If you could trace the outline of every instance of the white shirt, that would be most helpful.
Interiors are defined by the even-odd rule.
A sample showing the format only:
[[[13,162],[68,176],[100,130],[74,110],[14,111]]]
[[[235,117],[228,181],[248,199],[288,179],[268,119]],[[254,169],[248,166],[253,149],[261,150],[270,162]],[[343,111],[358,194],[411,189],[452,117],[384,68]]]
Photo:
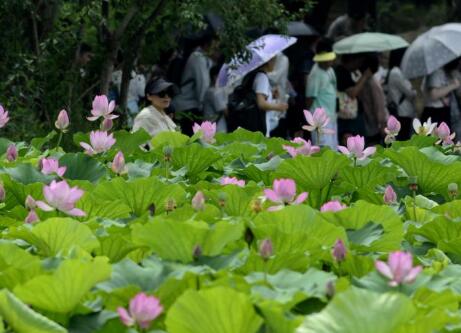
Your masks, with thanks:
[[[157,110],[154,106],[151,105],[141,110],[139,114],[134,118],[133,133],[141,128],[145,129],[149,134],[153,137],[159,133],[165,131],[174,131],[177,129],[177,125],[173,122],[171,118],[162,111]]]
[[[265,96],[268,103],[274,103],[274,100],[271,86],[268,75],[265,73],[260,72],[256,74],[255,79],[253,83],[253,89],[256,94],[261,94]],[[277,127],[279,122],[280,116],[280,112],[274,111],[266,111],[266,136],[268,137],[271,131]]]
[[[132,71],[127,94],[127,101],[134,101],[138,102],[141,97],[144,97],[144,93],[146,82],[144,75],[140,74],[136,74],[136,72]],[[112,81],[116,86],[119,93],[120,93],[121,84],[122,78],[122,70],[117,70],[112,73]]]
[[[444,98],[440,98],[435,100],[431,98],[430,93],[431,88],[439,88],[444,87],[449,85],[449,80],[444,70],[439,68],[438,70],[426,77],[423,82],[424,104],[425,107],[440,108],[450,106],[450,94]]]
[[[414,90],[410,81],[405,78],[399,67],[394,67],[390,72],[387,84],[387,91],[389,100],[395,103],[398,107],[398,115],[402,117],[409,117],[411,118],[416,116],[415,111],[413,100],[416,95],[416,91]],[[405,97],[402,101],[403,95]]]

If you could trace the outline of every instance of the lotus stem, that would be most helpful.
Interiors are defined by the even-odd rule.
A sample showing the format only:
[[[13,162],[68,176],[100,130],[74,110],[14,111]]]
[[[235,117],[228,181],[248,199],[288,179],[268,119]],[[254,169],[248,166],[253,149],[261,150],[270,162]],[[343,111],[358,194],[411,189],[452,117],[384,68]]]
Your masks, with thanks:
[[[60,131],[57,143],[56,149],[58,149],[60,146],[61,141],[63,136],[63,132],[61,131]]]

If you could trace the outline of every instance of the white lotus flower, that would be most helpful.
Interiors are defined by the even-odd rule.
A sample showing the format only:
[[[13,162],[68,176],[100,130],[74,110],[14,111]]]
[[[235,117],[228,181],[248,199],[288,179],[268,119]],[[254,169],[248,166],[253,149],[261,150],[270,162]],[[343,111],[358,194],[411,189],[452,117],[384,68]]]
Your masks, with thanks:
[[[422,125],[419,119],[415,118],[413,121],[413,127],[416,133],[416,134],[426,136],[431,135],[437,125],[437,123],[432,123],[430,118],[429,117],[426,123],[425,121]]]

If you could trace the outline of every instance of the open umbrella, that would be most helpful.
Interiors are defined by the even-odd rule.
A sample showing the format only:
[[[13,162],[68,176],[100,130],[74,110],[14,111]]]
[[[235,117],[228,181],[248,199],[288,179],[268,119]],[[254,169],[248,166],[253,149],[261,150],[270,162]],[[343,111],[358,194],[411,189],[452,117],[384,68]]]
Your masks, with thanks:
[[[245,47],[250,52],[249,59],[242,59],[238,57],[234,57],[229,63],[223,65],[218,75],[217,84],[220,87],[231,85],[250,72],[267,62],[279,53],[295,43],[297,40],[296,38],[282,35],[271,34],[260,37]]]
[[[399,36],[381,33],[365,32],[367,33],[359,33],[343,39],[334,44],[333,48],[336,54],[351,54],[369,52],[383,52],[401,48],[408,46],[410,44]]]
[[[461,24],[454,23],[450,23],[441,26],[435,27],[418,37],[411,45],[406,52],[401,64],[403,73],[406,77],[410,79],[428,75],[457,58],[461,55]]]
[[[288,23],[287,27],[287,31],[290,36],[318,36],[319,34],[314,28],[308,25],[302,21],[293,21]]]

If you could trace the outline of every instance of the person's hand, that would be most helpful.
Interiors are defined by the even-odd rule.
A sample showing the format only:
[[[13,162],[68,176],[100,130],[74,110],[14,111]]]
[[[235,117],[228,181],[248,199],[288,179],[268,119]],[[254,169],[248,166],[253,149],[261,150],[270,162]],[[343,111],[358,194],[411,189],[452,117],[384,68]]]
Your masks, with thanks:
[[[278,88],[274,88],[272,91],[273,97],[274,99],[278,99],[279,97],[279,92]]]
[[[286,103],[279,103],[277,104],[276,105],[275,111],[276,110],[282,112],[284,112],[288,110],[289,105]]]

